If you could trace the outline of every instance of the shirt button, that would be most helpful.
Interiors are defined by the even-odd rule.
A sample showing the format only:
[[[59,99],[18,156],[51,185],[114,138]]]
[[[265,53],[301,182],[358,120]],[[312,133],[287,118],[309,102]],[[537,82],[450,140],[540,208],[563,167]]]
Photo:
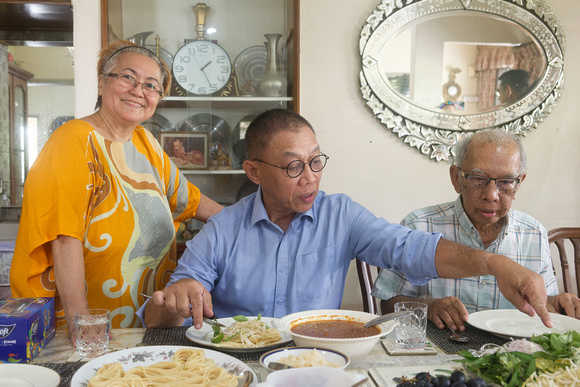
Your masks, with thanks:
[[[286,270],[286,268],[285,267],[281,267],[279,270],[280,273],[284,273]]]
[[[279,299],[276,301],[277,305],[282,305],[283,302],[281,302],[283,301]]]

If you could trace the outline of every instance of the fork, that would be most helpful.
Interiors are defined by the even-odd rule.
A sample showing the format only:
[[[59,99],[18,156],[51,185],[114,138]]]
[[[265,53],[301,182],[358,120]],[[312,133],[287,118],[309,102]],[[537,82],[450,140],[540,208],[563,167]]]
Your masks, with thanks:
[[[206,323],[213,326],[224,327],[226,327],[227,326],[223,324],[216,321],[217,317],[215,315],[211,318],[204,317],[203,320]],[[142,293],[138,293],[146,299],[148,300],[149,299],[153,297]]]

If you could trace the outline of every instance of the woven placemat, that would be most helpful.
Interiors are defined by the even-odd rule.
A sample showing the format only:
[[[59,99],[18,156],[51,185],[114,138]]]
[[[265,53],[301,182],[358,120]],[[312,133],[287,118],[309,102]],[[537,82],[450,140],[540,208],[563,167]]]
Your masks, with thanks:
[[[186,337],[185,333],[189,326],[180,326],[182,327],[164,328],[147,328],[147,329],[141,342],[151,345],[166,345],[189,346],[200,347],[215,350],[219,348],[209,346],[199,345],[191,341]],[[268,352],[271,348],[267,350],[252,352],[225,352],[228,354],[244,362],[257,362],[264,353]]]
[[[438,329],[435,324],[428,320],[427,331],[427,336],[431,342],[436,345],[447,354],[457,354],[459,351],[472,349],[479,350],[483,344],[491,343],[501,345],[502,345],[510,340],[499,337],[487,332],[466,324],[466,330],[462,333],[469,337],[469,342],[463,343],[450,340],[449,337],[451,333],[449,329]]]
[[[60,380],[59,387],[70,387],[72,378],[76,371],[86,363],[81,362],[79,363],[37,363],[33,365],[42,366],[53,370],[60,374]]]

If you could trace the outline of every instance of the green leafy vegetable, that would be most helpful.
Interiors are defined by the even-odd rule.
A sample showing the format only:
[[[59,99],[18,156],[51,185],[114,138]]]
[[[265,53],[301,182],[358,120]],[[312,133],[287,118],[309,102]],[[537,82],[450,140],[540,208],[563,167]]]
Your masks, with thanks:
[[[465,359],[460,360],[469,371],[480,376],[485,380],[503,386],[509,387],[522,385],[529,376],[535,372],[541,373],[554,371],[569,365],[572,358],[580,359],[580,333],[573,331],[562,334],[549,333],[538,336],[534,336],[529,340],[542,346],[546,350],[528,354],[516,351],[508,352],[499,350],[495,353],[477,357],[466,351],[458,353]]]
[[[246,316],[240,315],[236,315],[238,316],[234,316],[233,319],[238,322],[241,322],[248,321],[248,318]]]
[[[218,333],[220,334],[214,336],[211,340],[212,343],[219,343],[223,340],[224,336],[223,332]]]

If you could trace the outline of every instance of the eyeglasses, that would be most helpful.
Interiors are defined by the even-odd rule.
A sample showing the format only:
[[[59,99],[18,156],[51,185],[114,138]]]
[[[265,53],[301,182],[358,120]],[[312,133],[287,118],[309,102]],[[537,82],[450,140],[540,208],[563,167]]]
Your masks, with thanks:
[[[148,96],[162,96],[163,94],[159,85],[149,82],[141,82],[137,81],[135,77],[129,74],[125,73],[107,73],[106,76],[116,78],[120,84],[128,88],[134,88],[141,84],[141,86],[144,94]]]
[[[518,186],[521,180],[521,175],[515,178],[491,178],[483,175],[473,174],[465,174],[462,170],[461,172],[462,176],[464,177],[467,183],[470,187],[477,188],[484,188],[493,180],[500,191],[511,192],[515,190]]]
[[[303,161],[299,160],[295,160],[291,162],[285,167],[280,167],[276,165],[269,163],[259,159],[255,159],[252,161],[256,161],[281,169],[286,170],[287,175],[291,178],[295,178],[301,175],[306,165]],[[322,153],[310,160],[308,164],[312,172],[318,172],[322,170],[326,165],[329,156]]]

